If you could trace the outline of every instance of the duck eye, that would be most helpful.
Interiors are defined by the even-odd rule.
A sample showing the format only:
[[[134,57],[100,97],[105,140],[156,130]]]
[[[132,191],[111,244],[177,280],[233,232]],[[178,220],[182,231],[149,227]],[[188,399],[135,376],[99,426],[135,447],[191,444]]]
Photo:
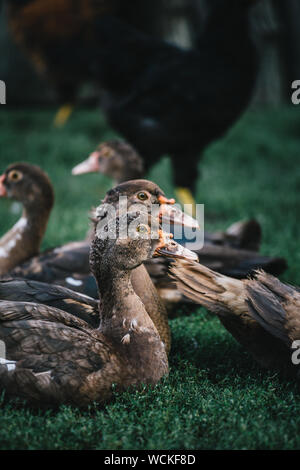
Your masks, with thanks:
[[[111,156],[112,155],[112,151],[108,148],[104,148],[101,152],[101,156],[103,157],[107,157],[107,158]]]
[[[8,175],[8,179],[11,181],[16,182],[21,180],[23,175],[22,174],[21,172],[16,170],[11,170],[13,171],[10,171]]]
[[[141,234],[144,234],[148,233],[148,227],[146,225],[142,224],[141,224],[137,226],[136,231]]]
[[[144,192],[139,192],[137,196],[139,200],[144,201],[148,199],[148,195]]]

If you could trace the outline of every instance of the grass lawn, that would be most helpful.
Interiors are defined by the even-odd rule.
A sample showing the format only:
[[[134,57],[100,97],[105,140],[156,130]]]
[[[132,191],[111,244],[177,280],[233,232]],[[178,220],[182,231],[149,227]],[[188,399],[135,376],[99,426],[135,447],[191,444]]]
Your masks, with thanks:
[[[103,408],[95,406],[85,412],[71,407],[62,407],[57,411],[32,411],[20,405],[0,403],[0,449],[295,449],[300,448],[300,396],[296,385],[283,379],[280,375],[262,370],[222,327],[217,319],[204,309],[196,307],[190,317],[177,317],[171,321],[173,343],[170,358],[170,375],[154,388],[138,392],[116,395],[112,403]],[[287,257],[289,268],[281,279],[300,285],[299,215],[300,171],[299,159],[300,147],[300,114],[297,108],[282,108],[249,112],[225,138],[207,149],[201,164],[202,175],[198,184],[198,202],[204,203],[206,229],[220,229],[239,219],[256,217],[263,227],[262,253]],[[70,240],[83,239],[88,227],[87,209],[98,204],[111,184],[109,179],[96,174],[73,178],[70,173],[72,166],[85,158],[98,142],[114,135],[98,112],[78,109],[63,130],[52,129],[51,122],[54,111],[13,111],[2,105],[0,115],[0,174],[11,162],[24,161],[38,164],[47,171],[55,186],[56,202],[42,248],[59,245]],[[174,191],[169,160],[165,159],[151,171],[149,178],[157,182],[171,198]],[[0,200],[0,236],[19,218],[20,208],[8,201]]]

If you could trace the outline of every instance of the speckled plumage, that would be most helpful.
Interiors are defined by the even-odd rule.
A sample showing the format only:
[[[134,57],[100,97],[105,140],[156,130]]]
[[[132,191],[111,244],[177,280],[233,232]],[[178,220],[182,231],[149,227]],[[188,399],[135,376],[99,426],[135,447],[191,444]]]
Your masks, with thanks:
[[[15,369],[9,371],[5,364],[0,365],[0,387],[5,390],[9,396],[18,396],[26,399],[33,404],[43,406],[69,403],[84,407],[94,401],[103,402],[110,398],[113,383],[121,390],[132,385],[137,386],[142,383],[155,384],[168,370],[167,354],[158,332],[146,311],[140,298],[135,294],[130,281],[131,271],[153,254],[158,241],[137,239],[101,240],[95,236],[91,249],[91,268],[101,289],[100,328],[95,330],[84,321],[57,308],[34,303],[22,302],[0,301],[0,339],[5,342],[8,360],[16,361]]]
[[[52,285],[31,280],[25,279],[14,279],[6,281],[0,281],[0,300],[20,302],[29,302],[41,304],[51,307],[57,308],[73,315],[87,322],[91,327],[95,328],[99,326],[99,301],[61,286]]]
[[[23,278],[50,283],[59,284],[75,291],[81,292],[96,297],[98,293],[97,286],[90,272],[89,260],[90,240],[83,240],[85,241],[68,243],[53,250],[49,250],[39,255],[16,267],[8,273],[4,277]],[[142,300],[148,313],[154,322],[159,331],[160,336],[166,345],[167,350],[169,353],[171,341],[166,310],[155,289],[145,268],[141,265],[132,274],[132,282],[136,292]],[[118,195],[128,196],[128,206],[137,203],[141,204],[150,210],[151,204],[159,204],[158,197],[165,194],[156,184],[146,180],[137,180],[119,185],[108,192],[103,202],[107,204],[116,204],[116,209],[119,200]],[[137,197],[138,191],[147,191],[149,195],[148,201],[141,202]],[[81,285],[74,285],[70,284],[70,277],[82,283]]]

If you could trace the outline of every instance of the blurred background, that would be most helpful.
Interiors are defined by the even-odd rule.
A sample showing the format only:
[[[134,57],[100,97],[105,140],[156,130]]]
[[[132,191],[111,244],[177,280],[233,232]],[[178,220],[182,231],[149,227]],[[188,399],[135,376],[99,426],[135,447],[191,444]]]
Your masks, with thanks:
[[[163,39],[186,49],[197,50],[199,36],[205,29],[212,5],[225,7],[224,24],[230,24],[224,34],[228,55],[235,49],[237,55],[223,67],[223,37],[218,55],[213,38],[209,48],[202,44],[200,64],[194,67],[190,84],[196,88],[195,94],[181,80],[179,93],[172,93],[173,77],[185,76],[184,66],[162,75],[163,92],[148,96],[141,86],[141,101],[147,111],[154,105],[158,122],[173,121],[168,129],[169,145],[181,134],[185,145],[193,139],[195,153],[188,154],[183,144],[178,160],[180,167],[175,167],[176,154],[172,160],[161,139],[161,157],[146,173],[146,177],[156,182],[170,198],[175,196],[176,177],[189,169],[196,180],[195,201],[205,205],[205,231],[223,231],[237,221],[255,218],[262,228],[261,255],[286,258],[288,267],[280,279],[300,286],[300,199],[300,106],[291,105],[292,82],[300,78],[300,0],[5,0],[0,1],[0,79],[7,83],[7,105],[0,106],[0,176],[12,162],[23,161],[39,165],[49,176],[54,188],[55,200],[41,250],[84,238],[89,228],[89,209],[98,205],[112,185],[112,179],[100,173],[72,176],[71,169],[87,158],[100,142],[125,134],[110,124],[101,101],[102,94],[97,83],[92,83],[77,59],[92,51],[100,54],[106,48],[91,39],[89,27],[82,32],[90,47],[82,49],[75,33],[86,18],[93,23],[93,10],[110,13],[153,38]],[[173,374],[155,393],[119,398],[95,418],[67,409],[56,416],[30,414],[10,408],[0,408],[0,443],[8,448],[34,448],[173,449],[300,449],[300,406],[299,391],[296,384],[287,384],[272,373],[263,372],[238,345],[215,318],[206,312],[195,308],[193,315],[171,320],[173,346],[170,361]],[[253,4],[250,17],[250,32],[259,53],[258,71],[252,72],[251,54],[244,52],[248,33],[235,22],[231,28],[231,17],[236,11],[226,12],[226,7]],[[111,65],[121,65],[131,73],[115,73],[111,84],[120,91],[124,82],[129,88],[129,97],[119,101],[135,105],[135,60],[126,68],[122,49],[119,54],[111,54]],[[22,214],[22,203],[0,198],[0,237],[8,231]],[[143,140],[152,124],[139,113],[132,129],[125,127],[130,120],[124,112],[122,124],[133,140],[138,136],[146,153],[151,142]],[[57,109],[68,100],[73,80],[76,84],[75,96],[77,105],[64,126],[54,126]],[[181,108],[186,96],[191,104],[193,120],[187,111],[182,118]],[[151,77],[152,68],[141,52],[139,60]],[[129,37],[120,32],[118,47]],[[159,55],[159,65],[167,60]],[[52,67],[44,66],[48,59]],[[42,427],[50,432],[40,433]]]
[[[260,58],[260,70],[255,93],[253,99],[253,105],[266,105],[290,102],[291,88],[291,82],[300,77],[300,2],[296,0],[262,0],[253,10],[251,17],[252,33],[258,47]],[[147,0],[118,1],[110,2],[115,13],[142,31],[187,48],[193,47],[198,33],[204,27],[207,14],[208,3],[204,0]],[[39,75],[27,55],[16,43],[16,34],[8,27],[6,2],[2,1],[0,12],[0,78],[8,84],[7,91],[7,104],[17,106],[36,106],[54,104],[57,99],[56,91],[49,81]],[[91,84],[86,82],[79,88],[78,101],[84,104],[96,104],[98,95]]]
[[[57,234],[55,222],[49,226],[50,238],[45,238],[45,246],[84,236],[87,224],[86,210],[98,200],[112,184],[111,179],[99,174],[70,177],[71,168],[87,157],[100,141],[120,135],[130,136],[130,129],[126,129],[127,115],[123,116],[123,134],[118,127],[108,123],[107,114],[101,112],[101,89],[99,83],[92,82],[80,63],[76,69],[77,56],[82,59],[91,49],[94,56],[105,48],[97,36],[97,42],[90,38],[89,25],[94,25],[96,15],[110,14],[152,38],[166,41],[187,50],[197,50],[199,37],[203,34],[209,18],[228,5],[252,5],[249,12],[246,6],[249,32],[258,52],[258,67],[247,80],[247,70],[253,68],[242,44],[236,60],[238,65],[225,80],[224,90],[219,91],[213,85],[206,103],[198,102],[195,111],[195,123],[200,122],[193,136],[197,141],[199,128],[199,142],[195,143],[196,152],[190,154],[189,164],[184,145],[180,158],[181,167],[173,167],[173,176],[179,175],[195,161],[199,160],[199,175],[194,195],[196,201],[207,204],[206,223],[209,229],[217,229],[243,218],[255,217],[262,223],[268,253],[279,255],[279,247],[269,243],[268,226],[274,240],[274,220],[277,209],[274,205],[274,183],[281,206],[286,186],[290,185],[290,194],[294,209],[298,190],[299,108],[291,103],[292,82],[300,78],[300,0],[212,0],[127,0],[3,0],[0,9],[0,77],[7,85],[7,105],[0,107],[0,134],[1,170],[14,161],[23,160],[38,164],[50,174],[59,203],[55,206],[53,220],[73,220],[74,231],[74,201],[76,201],[76,238],[65,224]],[[175,186],[182,186],[172,179],[171,159],[165,158],[145,173],[147,177],[153,179],[172,197],[175,193]],[[74,98],[77,106],[66,125],[57,130],[52,122],[59,107]],[[224,37],[233,49],[243,40],[243,33],[235,25]],[[207,65],[213,64],[215,49],[212,44],[200,66],[200,75]],[[15,215],[11,213],[0,222],[3,233],[11,224]],[[177,124],[179,129],[184,126],[189,140],[189,116],[185,115]],[[207,124],[208,138],[201,136],[201,128],[206,125],[206,115],[212,117],[212,124]],[[213,75],[213,71],[201,84],[204,97]],[[121,87],[128,71],[130,83],[132,77],[125,64],[126,73],[117,77]],[[237,108],[227,122],[227,111],[235,101]],[[145,141],[140,152],[147,161],[147,148],[150,142]],[[224,18],[224,25],[231,22],[232,7]],[[111,57],[112,62],[122,62],[122,53]],[[165,151],[162,143],[159,156],[168,156],[171,152]],[[167,100],[163,105],[165,114],[169,112],[170,104]],[[169,127],[169,140],[174,139],[174,127]],[[221,120],[225,132],[218,132],[219,116]],[[182,80],[180,92],[183,97],[187,93]],[[158,106],[164,97],[158,93],[155,97]],[[142,112],[133,126],[134,131],[143,116]],[[267,203],[266,189],[269,188],[270,208]],[[189,175],[197,173],[197,167],[191,167]],[[146,127],[140,134],[142,140],[147,131]],[[249,89],[243,98],[243,85]],[[220,51],[215,62],[222,62]],[[219,75],[223,78],[222,69],[216,69]],[[174,99],[171,94],[171,106],[175,106]],[[211,136],[209,126],[215,126]]]

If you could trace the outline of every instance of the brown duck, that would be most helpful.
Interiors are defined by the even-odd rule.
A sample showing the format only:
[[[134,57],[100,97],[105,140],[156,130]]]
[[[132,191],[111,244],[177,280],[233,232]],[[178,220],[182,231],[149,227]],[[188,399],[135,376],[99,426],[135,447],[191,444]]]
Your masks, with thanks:
[[[27,266],[27,259],[30,266],[33,260],[40,260],[40,262],[34,265],[34,270],[37,276],[40,272],[43,280],[71,276],[72,272],[89,273],[88,252],[89,246],[86,241],[68,243],[53,250],[49,250],[38,256],[40,246],[54,201],[54,194],[53,187],[48,177],[39,167],[26,163],[16,163],[9,166],[0,178],[0,197],[7,197],[19,202],[23,205],[22,217],[0,240],[0,276],[10,275],[17,266],[19,270],[19,274],[22,278],[23,267]],[[51,265],[44,265],[44,259],[46,263],[50,255],[53,261]]]
[[[93,153],[91,153],[88,159],[79,164],[72,169],[72,174],[77,175],[85,173],[98,172],[107,176],[113,180],[113,187],[128,180],[141,179],[145,176],[144,166],[142,158],[134,148],[124,140],[114,139],[99,144]]]
[[[221,322],[234,338],[244,346],[263,367],[275,369],[281,369],[286,372],[299,375],[299,369],[293,364],[292,359],[293,350],[296,346],[300,347],[300,291],[296,288],[281,282],[276,278],[262,271],[257,271],[254,279],[237,280],[217,273],[200,264],[181,260],[177,260],[171,271],[175,279],[177,288],[190,300],[203,306],[218,316]]]
[[[92,297],[96,298],[98,294],[93,276],[89,274],[89,266],[88,257],[90,242],[86,241],[70,244],[44,253],[31,259],[8,273],[10,277],[26,278],[33,280],[65,285],[76,290],[82,288],[92,292]],[[132,182],[124,183],[109,191],[98,211],[99,220],[107,216],[106,207],[112,206],[118,208],[119,196],[126,196],[128,201],[128,207],[138,204],[150,211],[151,206],[155,204],[159,209],[160,218],[169,217],[174,221],[182,224],[195,222],[188,216],[184,216],[180,210],[173,208],[173,200],[168,200],[160,188],[154,183],[143,180],[136,180]],[[136,292],[142,300],[149,315],[155,323],[165,344],[168,352],[170,348],[170,332],[166,310],[144,266],[142,265],[132,272],[132,283]],[[89,305],[86,314],[89,315],[90,310]],[[5,297],[2,291],[2,299]]]
[[[23,207],[23,212],[21,217],[17,223],[0,239],[0,276],[6,273],[17,265],[35,255],[39,252],[41,242],[46,229],[48,220],[54,201],[54,195],[52,186],[48,177],[39,167],[23,163],[16,163],[8,167],[5,172],[0,178],[0,196],[11,198],[22,203]]]
[[[97,287],[94,277],[90,274],[89,255],[90,241],[85,241],[68,243],[64,245],[37,255],[54,200],[53,189],[50,180],[40,168],[26,163],[19,163],[9,166],[0,180],[0,195],[15,199],[23,203],[24,208],[22,218],[1,240],[0,251],[0,272],[5,279],[17,277],[58,284],[89,294],[93,297],[98,295]],[[74,295],[67,290],[58,292],[59,288],[35,284],[26,280],[23,284],[10,282],[1,285],[0,299],[9,299],[15,291],[16,299],[21,292],[27,296],[35,296],[36,301],[61,308],[82,318],[95,326],[97,322],[97,317],[91,309],[91,304],[96,301],[92,299],[75,301]],[[133,275],[133,283],[137,293],[143,300],[149,314],[157,326],[168,351],[170,350],[170,331],[167,318],[167,313],[145,269],[141,265]],[[168,201],[161,190],[154,184],[143,181],[128,193],[130,202],[138,201],[145,204],[153,202],[161,202],[163,212],[168,213]],[[139,192],[147,195],[146,201],[140,201]],[[122,191],[123,196],[127,194],[128,185]],[[111,192],[111,197],[115,200],[115,192]],[[181,214],[177,213],[179,220],[183,220]],[[63,295],[67,300],[62,304]],[[106,202],[111,202],[109,197]]]
[[[67,403],[83,406],[96,402],[103,402],[111,398],[113,383],[120,390],[143,384],[156,384],[168,371],[168,362],[165,347],[141,300],[136,294],[131,283],[131,272],[152,255],[167,251],[166,241],[171,245],[171,253],[176,256],[176,243],[159,231],[159,238],[152,239],[149,235],[153,226],[153,219],[145,223],[139,221],[140,213],[126,213],[115,219],[110,219],[104,226],[97,229],[91,247],[90,259],[91,269],[97,281],[101,300],[99,312],[100,318],[100,329],[93,329],[84,321],[59,309],[35,303],[4,301],[0,302],[0,339],[5,342],[7,355],[0,366],[0,388],[6,390],[7,395],[20,397],[40,406],[56,405]],[[125,223],[128,229],[128,234],[126,238],[119,237],[119,228]],[[107,237],[116,226],[116,238]]]

